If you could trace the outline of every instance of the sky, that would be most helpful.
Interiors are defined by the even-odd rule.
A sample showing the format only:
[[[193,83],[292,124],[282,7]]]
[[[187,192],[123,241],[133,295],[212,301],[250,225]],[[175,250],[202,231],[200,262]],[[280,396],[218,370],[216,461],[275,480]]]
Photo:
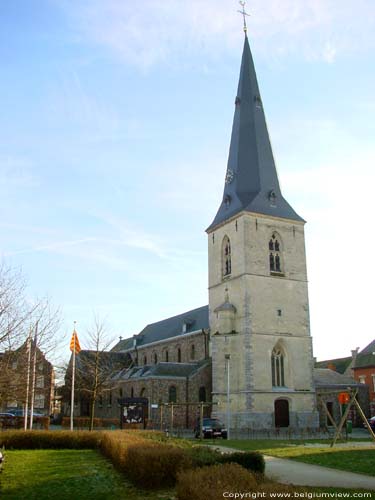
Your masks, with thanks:
[[[83,349],[94,314],[106,321],[109,337],[133,336],[147,324],[207,304],[207,229],[221,203],[243,42],[242,19],[235,0],[27,0],[1,0],[0,7],[1,112],[0,117],[0,253],[3,260],[27,276],[29,297],[46,296],[62,311],[62,334],[69,338],[75,321]],[[374,183],[375,137],[375,3],[371,0],[255,0],[247,2],[248,31],[283,195],[305,220],[311,327],[315,357],[322,359],[346,356],[357,347],[363,348],[375,338],[372,318],[375,276],[372,188]]]

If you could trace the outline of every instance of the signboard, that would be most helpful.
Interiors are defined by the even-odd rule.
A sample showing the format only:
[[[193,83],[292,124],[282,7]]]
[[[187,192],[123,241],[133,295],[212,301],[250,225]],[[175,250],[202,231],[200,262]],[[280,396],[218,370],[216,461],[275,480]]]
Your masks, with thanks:
[[[343,405],[344,404],[348,404],[350,400],[350,394],[346,392],[341,392],[340,394],[339,392],[338,399],[339,403]]]

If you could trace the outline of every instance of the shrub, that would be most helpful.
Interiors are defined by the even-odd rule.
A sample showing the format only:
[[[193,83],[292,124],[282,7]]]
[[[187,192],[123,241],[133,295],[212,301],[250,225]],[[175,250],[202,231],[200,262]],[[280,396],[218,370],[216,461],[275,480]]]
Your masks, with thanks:
[[[265,469],[265,462],[263,456],[258,452],[234,452],[236,453],[225,454],[221,455],[220,459],[220,463],[236,463],[240,465],[246,469],[258,473],[263,474]]]
[[[94,428],[119,427],[119,418],[94,418],[93,424]],[[77,428],[81,429],[85,428],[89,428],[90,424],[90,417],[74,417],[73,422],[74,428]],[[61,423],[62,427],[69,428],[70,426],[70,417],[63,417]]]
[[[191,467],[191,462],[183,449],[171,446],[154,443],[142,444],[133,445],[128,447],[125,468],[126,473],[131,480],[138,485],[144,488],[158,488],[170,486],[175,484],[178,472],[187,467]]]
[[[233,463],[216,465],[188,471],[180,472],[177,479],[177,496],[178,500],[217,500],[223,497],[223,492],[233,492],[237,493],[241,492],[245,493],[257,490],[257,483],[253,474],[237,464]]]
[[[194,468],[212,465],[219,464],[222,458],[222,453],[218,451],[208,447],[199,446],[195,446],[195,447],[185,450],[186,455],[189,456],[192,462],[192,467]]]
[[[28,431],[18,430],[16,431],[5,431],[0,434],[0,447],[3,446],[8,449],[88,449],[86,448],[94,449],[99,447],[101,438],[100,432],[78,431],[73,432],[67,431],[58,432],[56,431]]]

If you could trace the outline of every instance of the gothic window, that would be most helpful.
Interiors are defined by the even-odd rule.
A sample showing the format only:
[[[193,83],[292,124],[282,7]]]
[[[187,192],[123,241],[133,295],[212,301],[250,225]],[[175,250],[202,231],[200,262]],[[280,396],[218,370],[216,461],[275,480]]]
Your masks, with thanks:
[[[272,387],[285,387],[284,366],[284,355],[281,349],[277,347],[275,347],[272,352],[271,360],[272,378]]]
[[[169,395],[168,399],[169,403],[176,403],[177,401],[177,390],[175,386],[170,386],[169,389]]]
[[[143,360],[143,364],[146,365],[147,363],[147,356],[145,355]]]
[[[121,387],[119,390],[119,397],[122,398],[123,396],[123,390]]]
[[[165,352],[165,361],[168,362],[169,360],[169,354],[167,349]]]
[[[181,348],[178,348],[177,351],[177,360],[180,364],[181,360]]]
[[[99,397],[99,407],[102,407],[103,405],[103,398],[101,394]]]
[[[204,386],[203,386],[199,388],[199,402],[206,402],[206,390]]]
[[[157,364],[158,359],[157,361],[157,355],[155,352],[153,356],[154,364]]]
[[[134,389],[132,386],[131,391],[131,398],[135,397],[134,396]]]
[[[195,346],[193,343],[191,346],[191,349],[190,356],[193,361],[195,358]]]
[[[273,233],[271,238],[268,243],[269,249],[269,264],[270,272],[282,273],[282,266],[281,249],[281,245],[279,237],[277,233]]]
[[[146,388],[142,388],[140,392],[140,397],[145,397],[146,393]]]
[[[110,390],[108,394],[108,405],[109,407],[112,406],[112,391]]]
[[[230,275],[231,273],[231,244],[229,239],[226,235],[223,240],[222,255],[222,268],[223,276],[225,277]]]

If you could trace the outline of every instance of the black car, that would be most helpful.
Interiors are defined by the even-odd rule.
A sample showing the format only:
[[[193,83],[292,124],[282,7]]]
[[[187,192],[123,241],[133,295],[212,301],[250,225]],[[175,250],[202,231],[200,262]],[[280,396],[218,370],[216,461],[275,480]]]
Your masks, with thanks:
[[[227,430],[220,420],[213,418],[203,418],[202,429],[203,438],[209,439],[213,439],[219,437],[224,438],[222,439],[227,439]],[[198,418],[197,424],[194,430],[196,439],[200,437],[200,421]]]
[[[368,418],[368,422],[373,432],[374,431],[375,433],[375,415],[373,418],[372,416],[369,420]]]

